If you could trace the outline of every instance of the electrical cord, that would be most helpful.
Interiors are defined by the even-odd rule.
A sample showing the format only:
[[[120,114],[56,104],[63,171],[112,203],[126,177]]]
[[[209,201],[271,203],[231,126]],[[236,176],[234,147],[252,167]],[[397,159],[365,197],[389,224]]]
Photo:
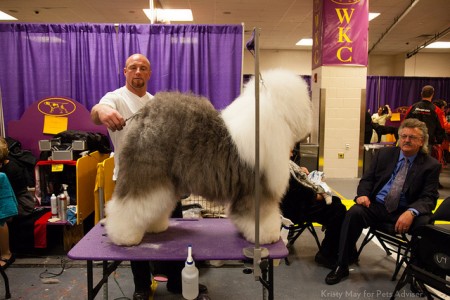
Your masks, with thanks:
[[[39,274],[39,278],[46,283],[59,283],[59,281],[54,279],[55,278],[63,274],[64,271],[69,269],[72,268],[72,264],[69,264],[70,260],[70,259],[65,258],[61,258],[61,269],[60,271],[55,273],[53,272],[48,271],[48,267],[42,272]],[[117,279],[117,273],[115,270],[113,273],[113,277],[114,281],[116,284],[122,295],[123,296],[117,297],[119,298],[114,298],[114,300],[131,300],[129,297],[125,296],[125,294]]]
[[[67,265],[70,260],[65,258],[61,258],[61,271],[58,273],[49,272],[47,268],[42,272],[39,274],[39,278],[41,279],[45,279],[54,278],[60,276],[66,269],[70,269],[72,266],[71,264],[67,266]]]
[[[122,296],[118,298],[113,299],[115,300],[131,300],[130,298],[125,296],[124,292],[121,287],[117,279],[117,273],[115,270],[113,273],[113,277],[114,281],[116,284],[118,288],[122,294],[124,296]]]

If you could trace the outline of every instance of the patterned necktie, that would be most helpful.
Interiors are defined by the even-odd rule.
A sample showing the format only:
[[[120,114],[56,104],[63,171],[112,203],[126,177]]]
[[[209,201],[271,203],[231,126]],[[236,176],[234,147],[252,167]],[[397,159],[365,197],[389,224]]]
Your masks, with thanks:
[[[400,196],[406,177],[408,169],[408,160],[405,158],[403,163],[395,178],[387,195],[385,198],[385,206],[388,212],[391,213],[395,211],[397,209],[400,198]]]

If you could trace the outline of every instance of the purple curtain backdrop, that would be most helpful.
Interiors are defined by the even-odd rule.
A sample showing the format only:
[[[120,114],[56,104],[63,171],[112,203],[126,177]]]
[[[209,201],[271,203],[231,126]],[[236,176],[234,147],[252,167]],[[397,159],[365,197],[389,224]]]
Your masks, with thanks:
[[[191,91],[209,98],[218,110],[231,103],[240,92],[242,53],[242,38],[243,30],[241,25],[224,26],[206,25],[119,25],[117,29],[111,24],[35,24],[5,23],[0,25],[0,63],[4,71],[0,73],[0,85],[2,92],[5,124],[11,120],[17,120],[31,103],[47,97],[55,96],[71,98],[81,103],[89,110],[105,93],[124,85],[123,68],[126,58],[130,55],[138,52],[148,56],[152,63],[153,73],[148,90],[153,93],[163,90]]]
[[[117,73],[118,69],[115,30],[113,25],[77,24],[15,24],[0,24],[0,64],[5,71],[0,73],[0,84],[2,89],[5,124],[10,120],[17,120],[31,103],[44,98],[54,96],[68,97],[76,100],[85,106],[90,108],[101,96],[106,91],[117,87],[119,83]]]
[[[152,69],[152,77],[149,84],[150,93],[166,90],[174,90],[182,92],[190,92],[207,97],[218,110],[227,106],[240,92],[241,65],[242,59],[242,25],[202,25],[182,26],[160,25],[119,25],[119,39],[122,43],[119,53],[119,57],[123,61],[132,53],[145,53],[151,61]],[[120,82],[124,82],[123,75]]]
[[[446,101],[450,101],[450,78],[438,77],[404,77],[382,76],[367,76],[367,82],[366,103],[368,108],[372,114],[377,112],[379,106],[387,104],[394,110],[399,107],[411,105],[420,99],[420,94],[423,86],[428,85],[432,85],[435,89],[435,94],[434,99],[445,99]]]

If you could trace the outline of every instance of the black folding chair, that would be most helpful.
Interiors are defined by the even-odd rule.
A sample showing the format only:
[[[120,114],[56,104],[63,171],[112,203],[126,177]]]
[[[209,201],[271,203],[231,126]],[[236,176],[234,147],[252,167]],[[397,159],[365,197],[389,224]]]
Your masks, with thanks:
[[[4,282],[5,290],[5,299],[10,299],[11,297],[10,289],[9,285],[9,281],[8,277],[3,268],[0,268],[0,273],[3,278]]]
[[[448,198],[444,199],[440,206],[436,209],[431,218],[431,223],[434,224],[436,220],[437,221],[449,221],[450,223],[450,197],[446,197]]]
[[[319,239],[314,227],[313,223],[309,221],[303,221],[305,222],[299,224],[295,224],[289,219],[284,218],[282,219],[287,220],[287,222],[283,222],[283,227],[288,230],[286,247],[290,250],[298,238],[306,229],[311,233],[314,238],[319,250],[321,248]],[[285,258],[286,265],[290,265],[290,263],[288,259],[288,257]]]
[[[422,291],[428,299],[433,299],[432,294],[440,299],[444,299],[436,291],[443,293],[445,295],[450,295],[450,280],[445,278],[450,278],[450,231],[438,226],[430,225],[426,225],[418,228],[413,232],[416,238],[412,247],[412,258],[403,273],[392,294],[391,299],[395,299],[397,292],[407,284],[415,280]],[[426,286],[433,288],[429,290]]]
[[[359,258],[359,256],[366,245],[375,237],[376,237],[385,251],[387,255],[391,255],[393,253],[397,254],[394,273],[393,274],[391,280],[395,281],[398,273],[403,263],[408,263],[410,258],[411,242],[411,237],[407,234],[400,234],[396,233],[394,228],[394,224],[388,223],[381,223],[376,226],[370,227],[368,232],[360,246],[357,254]]]
[[[303,233],[305,229],[309,229],[308,230],[313,236],[319,249],[320,249],[320,242],[317,234],[314,227],[313,223],[308,221],[303,222],[305,223],[299,224],[295,224],[289,227],[288,241],[287,248],[290,248],[295,242],[299,236]]]

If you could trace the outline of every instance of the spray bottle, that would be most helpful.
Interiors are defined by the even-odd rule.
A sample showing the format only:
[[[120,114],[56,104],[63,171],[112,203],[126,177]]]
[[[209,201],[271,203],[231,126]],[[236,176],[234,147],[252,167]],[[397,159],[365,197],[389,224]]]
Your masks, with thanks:
[[[66,184],[62,184],[63,189],[63,193],[64,193],[66,197],[66,201],[67,205],[70,205],[70,197],[68,193],[68,185]]]
[[[185,264],[185,266],[182,271],[182,294],[185,299],[189,300],[196,299],[199,293],[199,284],[198,286],[199,278],[199,272],[192,257],[192,246],[188,244],[188,255]]]
[[[51,208],[52,218],[57,218],[58,216],[58,206],[57,197],[54,195],[56,194],[52,194],[50,199],[51,201]]]

